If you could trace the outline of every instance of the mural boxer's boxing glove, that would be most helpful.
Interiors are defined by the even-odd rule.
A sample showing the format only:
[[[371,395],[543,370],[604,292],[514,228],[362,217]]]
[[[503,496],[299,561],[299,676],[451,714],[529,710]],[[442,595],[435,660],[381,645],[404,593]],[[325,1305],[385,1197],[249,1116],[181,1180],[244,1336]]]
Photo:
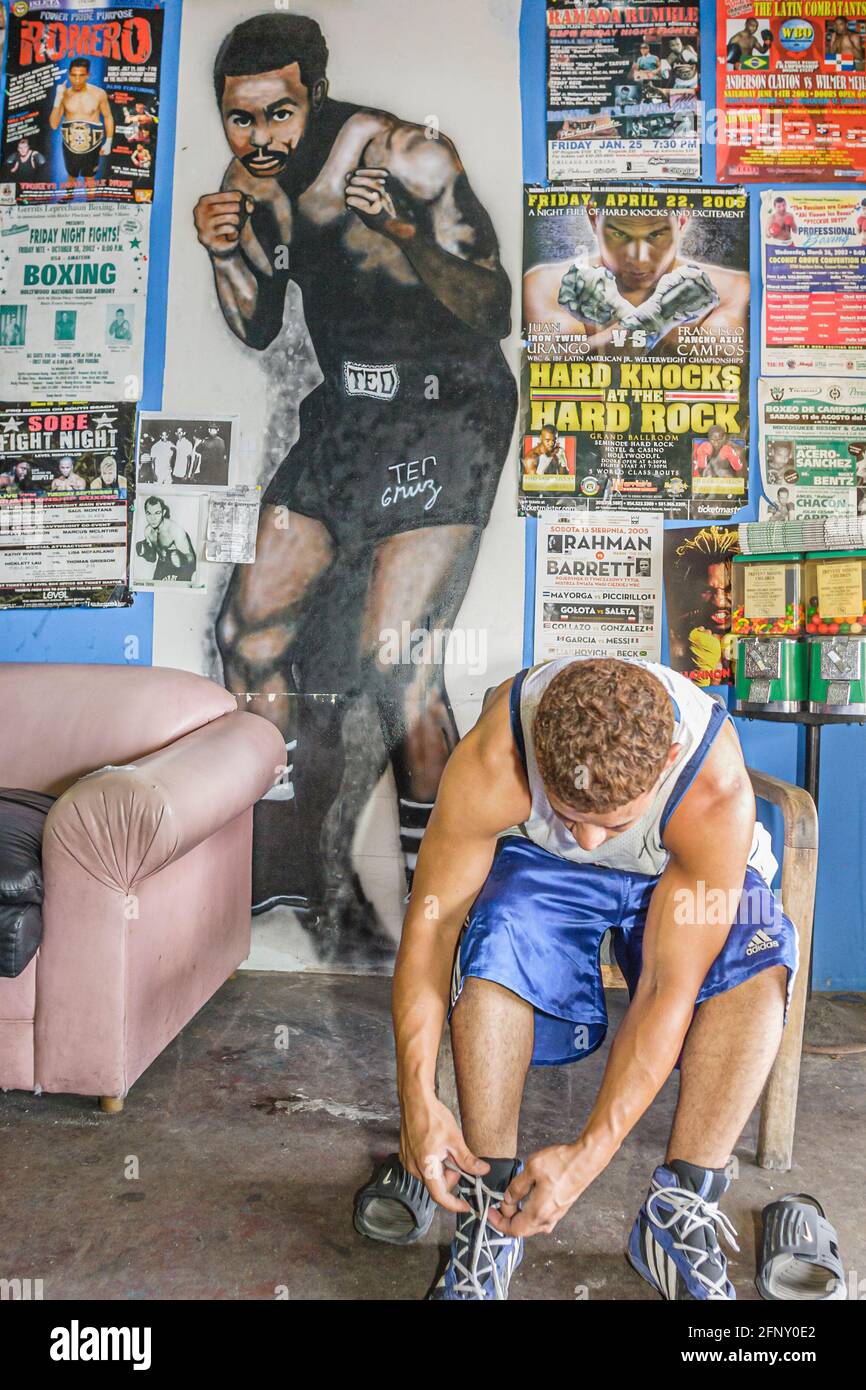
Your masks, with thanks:
[[[604,327],[620,319],[632,308],[619,292],[614,275],[603,266],[594,267],[575,263],[563,277],[557,301],[566,307],[579,318]]]
[[[628,311],[621,319],[622,326],[629,332],[640,330],[646,334],[648,348],[652,347],[675,327],[696,322],[721,302],[714,286],[704,271],[698,265],[688,264],[661,277],[651,298],[638,307],[628,306]]]

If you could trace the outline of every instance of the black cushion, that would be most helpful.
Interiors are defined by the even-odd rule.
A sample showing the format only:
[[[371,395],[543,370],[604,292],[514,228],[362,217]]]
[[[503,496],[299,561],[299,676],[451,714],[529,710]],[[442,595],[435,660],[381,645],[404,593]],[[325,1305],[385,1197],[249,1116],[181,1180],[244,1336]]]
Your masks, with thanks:
[[[45,819],[56,798],[48,795],[25,790],[0,788],[0,977],[15,977],[21,973],[35,954],[41,941],[43,888],[41,850]]]

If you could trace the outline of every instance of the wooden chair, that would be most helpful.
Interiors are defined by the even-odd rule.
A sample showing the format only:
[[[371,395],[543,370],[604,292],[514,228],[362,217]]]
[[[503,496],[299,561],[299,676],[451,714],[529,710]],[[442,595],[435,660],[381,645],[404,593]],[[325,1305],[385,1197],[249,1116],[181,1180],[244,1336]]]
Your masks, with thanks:
[[[779,808],[784,826],[781,890],[782,908],[793,923],[798,934],[800,963],[780,1048],[764,1090],[761,1105],[757,1158],[758,1166],[783,1172],[791,1169],[805,1013],[810,969],[813,917],[818,861],[818,818],[813,799],[804,789],[749,767],[749,774],[756,798]],[[444,1103],[457,1113],[457,1097],[449,1029],[445,1029],[437,1065],[437,1092]],[[606,987],[626,988],[625,980],[616,965],[602,967]]]

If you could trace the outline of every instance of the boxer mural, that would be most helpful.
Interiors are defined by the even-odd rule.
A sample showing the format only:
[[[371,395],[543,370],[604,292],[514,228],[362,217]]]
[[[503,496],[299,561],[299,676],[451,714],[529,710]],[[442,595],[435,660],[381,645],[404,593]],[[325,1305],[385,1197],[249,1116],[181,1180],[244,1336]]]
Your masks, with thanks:
[[[351,868],[354,822],[390,758],[396,783],[408,879],[446,761],[459,735],[436,659],[392,665],[381,638],[406,623],[433,636],[451,628],[463,600],[512,435],[517,390],[499,343],[510,332],[510,283],[501,265],[496,234],[449,139],[380,110],[334,99],[329,95],[326,40],[314,19],[269,13],[238,24],[223,41],[214,66],[215,93],[231,157],[221,188],[201,196],[194,211],[198,238],[210,259],[226,326],[253,351],[266,349],[281,332],[287,293],[297,286],[322,379],[300,405],[300,436],[273,477],[263,499],[255,565],[237,568],[218,617],[217,636],[227,686],[279,726],[286,739],[291,778],[257,806],[253,909],[291,904],[314,934],[323,959],[362,957],[390,948]],[[441,654],[443,643],[432,641],[422,650]]]

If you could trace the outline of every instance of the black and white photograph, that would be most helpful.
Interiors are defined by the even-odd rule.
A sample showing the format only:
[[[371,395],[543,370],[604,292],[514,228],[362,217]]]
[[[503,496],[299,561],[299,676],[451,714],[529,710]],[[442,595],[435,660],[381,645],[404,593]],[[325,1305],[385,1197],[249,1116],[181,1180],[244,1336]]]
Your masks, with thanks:
[[[199,565],[202,500],[200,496],[181,497],[164,494],[160,491],[145,491],[138,494],[135,507],[132,546],[132,584],[134,588],[149,588],[166,584],[192,589],[203,589],[207,586]]]
[[[140,416],[137,455],[137,479],[140,486],[214,488],[227,488],[232,480],[237,434],[237,417],[205,416],[198,418],[183,418],[156,413],[143,412]]]

